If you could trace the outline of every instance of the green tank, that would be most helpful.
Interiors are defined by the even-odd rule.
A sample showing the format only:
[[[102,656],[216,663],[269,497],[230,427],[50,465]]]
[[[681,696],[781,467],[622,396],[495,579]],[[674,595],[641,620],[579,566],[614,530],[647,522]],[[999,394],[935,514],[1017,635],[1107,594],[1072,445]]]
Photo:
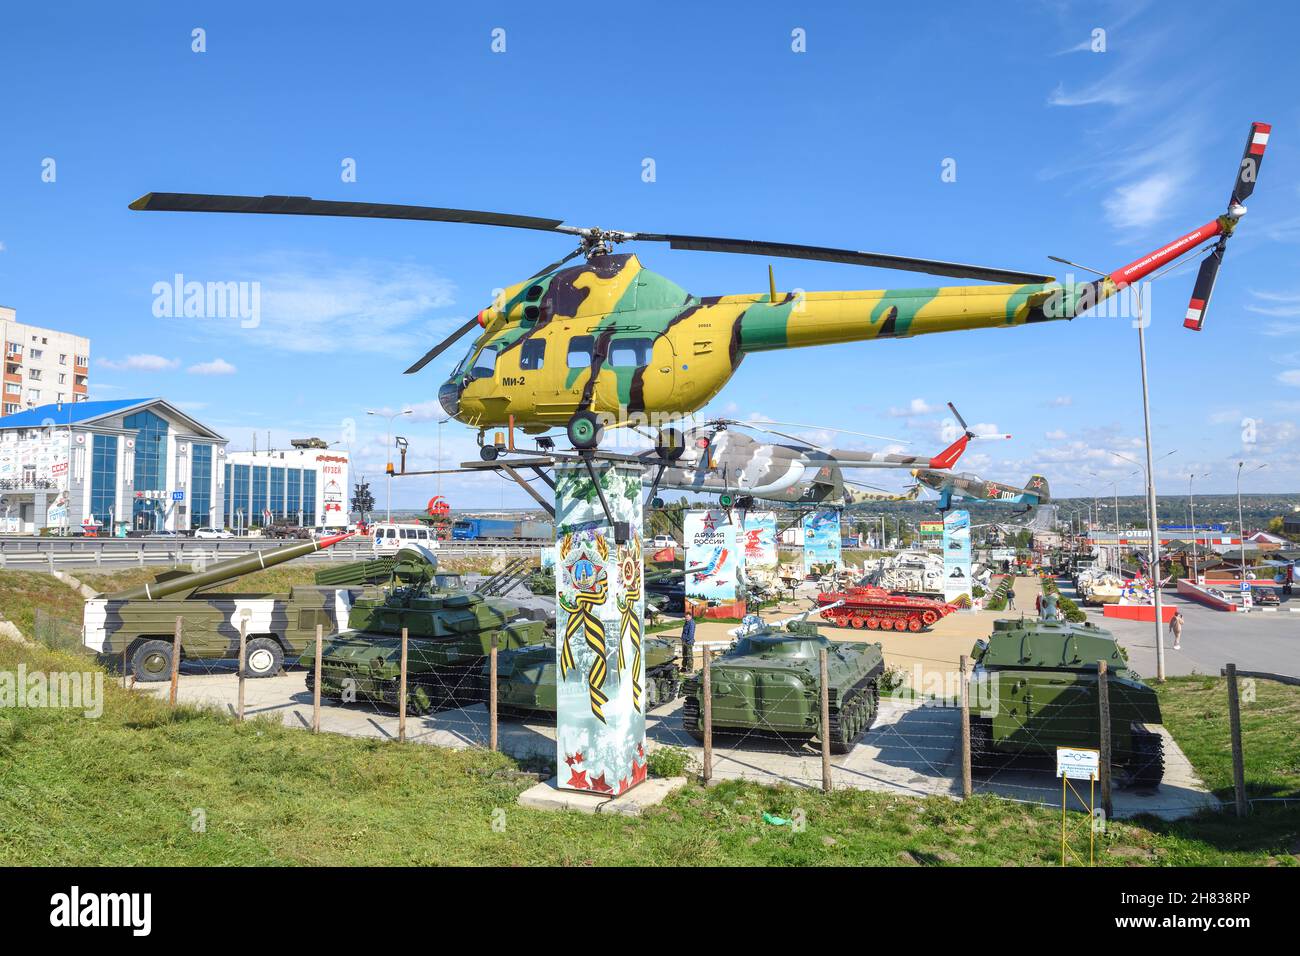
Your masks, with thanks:
[[[505,651],[542,643],[548,638],[545,615],[524,609],[512,601],[482,593],[490,590],[494,578],[487,579],[478,591],[445,590],[434,553],[417,545],[399,550],[390,581],[384,586],[368,588],[351,606],[346,629],[325,639],[321,662],[321,697],[386,704],[395,708],[399,701],[402,629],[407,629],[407,713],[415,715],[484,701],[485,693],[479,671],[494,642]],[[307,669],[307,690],[314,689],[315,648],[309,646],[298,662]]]
[[[556,711],[555,648],[553,641],[543,644],[503,652],[498,655],[498,716],[526,718],[544,714],[554,715]],[[646,711],[679,697],[681,683],[678,662],[679,642],[657,637],[645,637],[642,642],[646,676]],[[485,662],[482,670],[483,686],[487,687],[490,680],[490,662]]]
[[[713,733],[758,733],[797,740],[821,737],[820,651],[828,650],[830,751],[837,754],[846,754],[877,719],[879,700],[879,679],[885,667],[880,643],[834,642],[820,635],[817,626],[805,620],[811,611],[785,621],[765,623],[755,616],[745,618],[731,647],[711,664]],[[695,739],[703,740],[701,678],[698,674],[684,682],[683,728]]]
[[[1098,661],[1107,663],[1113,763],[1124,767],[1135,786],[1157,786],[1163,775],[1163,739],[1143,725],[1162,723],[1157,695],[1130,668],[1112,633],[1091,623],[1073,624],[1057,619],[1024,618],[997,620],[990,638],[978,641],[971,654],[975,662],[971,680],[971,752],[974,766],[996,764],[999,755],[1054,754],[1057,746],[1098,748],[1100,743],[1100,714],[1098,692]],[[1055,617],[1054,602],[1048,602],[1047,617]]]

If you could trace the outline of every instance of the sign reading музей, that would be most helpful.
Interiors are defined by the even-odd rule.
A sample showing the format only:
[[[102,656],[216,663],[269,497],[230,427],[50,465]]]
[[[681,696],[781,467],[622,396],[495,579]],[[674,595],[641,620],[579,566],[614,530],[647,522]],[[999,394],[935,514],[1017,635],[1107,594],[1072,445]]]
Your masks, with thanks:
[[[598,462],[592,467],[610,512],[608,516],[585,464],[559,464],[555,468],[556,550],[556,631],[557,787],[614,797],[646,779],[645,712],[647,702],[642,641],[644,616],[641,468]]]

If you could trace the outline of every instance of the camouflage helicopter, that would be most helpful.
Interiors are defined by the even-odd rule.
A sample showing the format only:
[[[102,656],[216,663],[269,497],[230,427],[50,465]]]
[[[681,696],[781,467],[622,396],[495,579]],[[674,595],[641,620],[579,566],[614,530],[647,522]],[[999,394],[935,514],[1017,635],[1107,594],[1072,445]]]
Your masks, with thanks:
[[[980,328],[1008,328],[1076,317],[1135,282],[1206,243],[1218,239],[1201,265],[1184,325],[1199,331],[1227,242],[1245,211],[1272,127],[1253,122],[1225,214],[1095,281],[1062,283],[1047,275],[887,254],[774,242],[574,226],[557,219],[449,208],[320,200],[306,197],[149,193],[129,204],[135,210],[278,214],[473,223],[534,230],[577,237],[578,248],[505,288],[499,297],[406,369],[415,373],[478,326],[474,342],[437,394],[447,414],[479,430],[480,444],[487,429],[517,426],[533,436],[561,426],[576,449],[596,448],[604,426],[651,422],[659,428],[658,445],[665,458],[680,450],[679,435],[659,424],[697,411],[719,392],[749,353]],[[643,267],[635,254],[614,254],[613,246],[630,241],[667,243],[671,248],[836,262],[987,282],[994,284],[860,291],[778,292],[770,267],[768,292],[702,297]],[[486,445],[482,456],[496,457],[496,445]],[[586,263],[564,267],[580,254]]]
[[[724,505],[738,497],[788,503],[838,502],[844,504],[885,500],[909,500],[917,497],[919,490],[897,495],[843,478],[845,469],[947,469],[953,467],[972,440],[1001,436],[978,436],[962,423],[964,433],[935,456],[835,449],[768,427],[774,425],[813,428],[817,426],[761,420],[745,421],[718,419],[684,432],[680,457],[670,462],[661,459],[659,450],[646,451],[640,456],[650,465],[659,464],[659,470],[647,474],[655,507],[663,504],[652,493],[660,488],[721,495]],[[823,430],[872,438],[885,437],[832,428]],[[748,432],[772,436],[785,441],[765,440]],[[874,489],[859,492],[857,487]]]

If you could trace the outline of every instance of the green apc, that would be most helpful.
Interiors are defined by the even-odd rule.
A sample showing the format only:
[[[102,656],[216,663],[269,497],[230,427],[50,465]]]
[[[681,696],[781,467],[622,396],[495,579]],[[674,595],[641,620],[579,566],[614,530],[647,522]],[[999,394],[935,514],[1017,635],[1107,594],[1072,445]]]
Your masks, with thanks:
[[[879,680],[885,667],[880,643],[834,642],[821,636],[818,627],[805,619],[818,608],[779,622],[765,622],[752,614],[742,623],[730,648],[711,664],[711,719],[714,733],[751,734],[803,742],[827,734],[831,753],[847,754],[875,721],[879,706]],[[695,675],[684,683],[683,727],[695,740],[703,741],[701,676]],[[821,718],[820,652],[825,649],[828,657],[829,727],[823,728]]]
[[[557,709],[556,694],[556,658],[554,642],[502,652],[498,656],[497,690],[498,694],[498,716],[520,719],[549,715],[553,719]],[[645,671],[645,705],[647,712],[678,697],[681,685],[678,642],[658,637],[645,637],[642,643]],[[482,671],[484,686],[490,686],[490,662],[486,662]]]
[[[176,621],[181,618],[181,660],[238,659],[241,624],[246,630],[245,677],[271,677],[280,672],[286,659],[294,660],[314,640],[317,625],[332,632],[345,617],[354,592],[348,588],[303,585],[292,587],[288,593],[236,593],[217,590],[238,578],[321,550],[351,536],[343,534],[264,551],[256,551],[191,572],[176,570],[160,573],[153,582],[87,599],[83,609],[82,643],[108,664],[125,662],[125,668],[140,682],[161,681],[170,678]]]
[[[1122,766],[1136,787],[1157,787],[1163,775],[1163,738],[1143,725],[1163,722],[1157,696],[1131,669],[1112,633],[1091,623],[1073,624],[1057,619],[1020,619],[996,620],[990,638],[976,642],[972,655],[970,735],[972,762],[981,768],[995,763],[999,756],[1054,753],[1057,747],[1100,747],[1099,661],[1106,661],[1113,763]],[[1047,613],[1054,618],[1054,601],[1049,601]]]
[[[546,642],[549,623],[543,614],[522,608],[519,604],[490,594],[496,577],[487,579],[475,592],[447,586],[457,582],[437,571],[437,555],[420,545],[408,545],[399,551],[388,583],[367,588],[351,605],[346,628],[324,640],[321,656],[321,696],[349,702],[364,700],[396,709],[399,705],[402,633],[407,632],[407,714],[419,716],[439,710],[485,701],[486,691],[479,672],[494,643],[501,652]],[[314,691],[315,646],[309,646],[298,662],[307,669],[307,690]]]

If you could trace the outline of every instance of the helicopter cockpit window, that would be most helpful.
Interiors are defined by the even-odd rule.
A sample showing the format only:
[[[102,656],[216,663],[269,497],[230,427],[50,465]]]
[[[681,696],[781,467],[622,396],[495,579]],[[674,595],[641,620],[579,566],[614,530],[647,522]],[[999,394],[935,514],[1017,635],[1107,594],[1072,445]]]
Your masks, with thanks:
[[[476,379],[490,377],[494,374],[497,355],[495,345],[483,348],[474,361],[474,365],[470,373],[471,378]]]
[[[594,346],[594,338],[590,336],[575,336],[569,340],[567,352],[567,367],[571,369],[590,367]]]
[[[637,368],[646,366],[649,362],[652,349],[652,340],[647,338],[623,339],[614,342],[611,347],[609,358],[609,366],[616,367]]]
[[[546,344],[545,340],[537,339],[528,339],[523,342],[520,352],[520,371],[528,371],[541,370],[544,366],[544,359]]]

